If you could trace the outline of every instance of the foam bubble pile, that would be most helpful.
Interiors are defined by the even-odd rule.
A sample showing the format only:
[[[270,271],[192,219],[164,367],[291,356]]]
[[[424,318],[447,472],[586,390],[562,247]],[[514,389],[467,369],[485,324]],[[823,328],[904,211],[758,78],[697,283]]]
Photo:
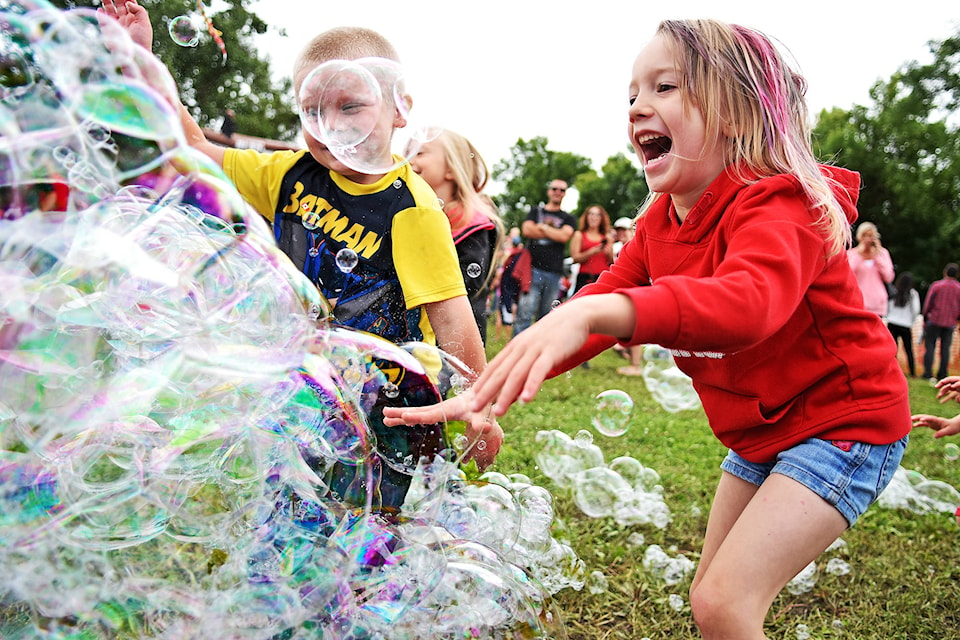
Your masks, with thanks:
[[[917,514],[940,513],[953,514],[960,506],[960,490],[945,482],[929,479],[917,471],[899,467],[891,481],[878,497],[877,504],[886,508],[907,510]]]
[[[187,148],[171,99],[176,89],[161,65],[88,9],[60,12],[43,2],[0,0],[0,424],[0,636],[10,638],[565,638],[550,597],[560,589],[583,587],[583,564],[569,546],[554,539],[552,497],[524,476],[491,474],[469,482],[457,464],[473,443],[448,448],[442,429],[414,428],[390,438],[377,429],[378,409],[392,402],[438,398],[460,369],[444,354],[423,345],[399,346],[333,325],[326,301],[277,249],[267,226],[249,210],[219,169]]]

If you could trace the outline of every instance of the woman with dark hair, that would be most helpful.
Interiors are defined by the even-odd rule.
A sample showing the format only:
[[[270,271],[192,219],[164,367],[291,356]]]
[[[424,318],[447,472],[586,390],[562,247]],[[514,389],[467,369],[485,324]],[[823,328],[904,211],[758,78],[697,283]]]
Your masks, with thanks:
[[[887,324],[896,344],[898,339],[903,343],[908,365],[910,377],[916,377],[915,366],[912,344],[912,327],[921,310],[921,305],[918,292],[913,288],[913,277],[910,271],[905,271],[897,278],[895,286],[896,294],[888,299]]]

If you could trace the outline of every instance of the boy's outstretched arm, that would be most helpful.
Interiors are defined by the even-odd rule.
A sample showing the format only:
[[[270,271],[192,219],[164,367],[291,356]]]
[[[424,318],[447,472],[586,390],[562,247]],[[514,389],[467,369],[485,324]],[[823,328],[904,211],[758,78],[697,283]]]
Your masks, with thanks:
[[[135,0],[103,0],[101,7],[98,11],[112,19],[117,20],[130,37],[133,42],[148,51],[152,51],[153,31],[147,10]],[[186,140],[189,145],[207,156],[222,167],[225,153],[225,148],[210,142],[205,136],[202,130],[184,105],[182,103],[173,105],[179,110],[181,124],[184,130]]]
[[[466,296],[458,296],[450,299],[425,305],[425,310],[436,335],[437,346],[447,353],[455,357],[477,374],[481,373],[486,365],[486,357],[481,338],[475,322],[470,304]],[[481,471],[493,462],[503,442],[503,431],[490,412],[474,412],[469,410],[467,398],[457,397],[446,403],[441,403],[449,413],[446,418],[452,420],[462,420],[466,422],[466,436],[474,446],[466,457],[474,459]]]

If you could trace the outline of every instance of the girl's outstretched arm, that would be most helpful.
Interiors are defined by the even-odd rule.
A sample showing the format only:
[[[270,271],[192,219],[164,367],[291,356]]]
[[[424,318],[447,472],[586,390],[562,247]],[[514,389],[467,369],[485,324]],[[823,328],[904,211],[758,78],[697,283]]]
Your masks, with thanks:
[[[514,402],[529,402],[534,398],[546,378],[557,365],[569,359],[584,345],[591,334],[602,334],[624,339],[631,338],[636,322],[636,312],[630,298],[624,295],[613,293],[581,296],[562,305],[513,338],[499,354],[490,362],[473,386],[473,410],[478,411],[492,402],[494,416],[503,416]]]

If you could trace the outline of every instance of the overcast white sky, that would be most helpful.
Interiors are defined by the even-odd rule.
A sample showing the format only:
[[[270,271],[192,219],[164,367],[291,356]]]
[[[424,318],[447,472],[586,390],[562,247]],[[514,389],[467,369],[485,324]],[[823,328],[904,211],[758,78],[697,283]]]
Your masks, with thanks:
[[[853,2],[848,0],[812,0],[805,2],[734,0],[676,0],[655,3],[624,0],[535,1],[527,0],[410,0],[401,3],[394,0],[259,0],[252,9],[271,25],[286,30],[286,38],[272,34],[259,41],[260,52],[270,57],[278,75],[290,76],[295,55],[310,37],[335,26],[354,25],[372,28],[382,33],[398,48],[415,103],[413,116],[458,131],[472,140],[490,166],[506,156],[518,138],[547,137],[552,150],[573,152],[591,158],[598,172],[605,158],[627,149],[626,128],[627,87],[633,59],[661,20],[675,18],[714,18],[759,29],[783,44],[808,82],[808,104],[813,114],[824,108],[867,104],[869,87],[880,78],[886,80],[906,61],[929,59],[927,41],[940,40],[960,30],[960,0],[916,0],[906,3]]]

